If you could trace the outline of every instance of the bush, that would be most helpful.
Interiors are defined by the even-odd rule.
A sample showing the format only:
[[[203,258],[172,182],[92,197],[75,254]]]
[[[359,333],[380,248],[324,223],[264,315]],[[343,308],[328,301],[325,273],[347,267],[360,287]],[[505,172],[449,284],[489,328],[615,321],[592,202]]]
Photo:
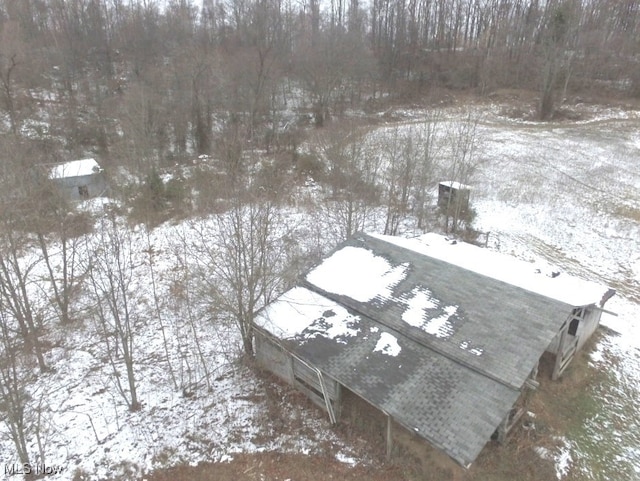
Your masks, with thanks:
[[[147,175],[144,182],[142,192],[143,201],[155,212],[160,212],[166,208],[168,202],[167,201],[166,188],[162,180],[157,171],[153,168],[152,172]]]
[[[179,213],[183,212],[186,207],[186,202],[187,198],[185,185],[185,181],[181,178],[173,178],[165,184],[158,172],[154,169],[146,176],[142,185],[137,191],[132,193],[134,199],[132,203],[131,217],[135,221],[156,224],[164,221]]]
[[[324,164],[318,156],[310,154],[300,154],[296,156],[295,163],[295,170],[300,179],[305,179],[310,176],[315,182],[321,182],[324,178]]]

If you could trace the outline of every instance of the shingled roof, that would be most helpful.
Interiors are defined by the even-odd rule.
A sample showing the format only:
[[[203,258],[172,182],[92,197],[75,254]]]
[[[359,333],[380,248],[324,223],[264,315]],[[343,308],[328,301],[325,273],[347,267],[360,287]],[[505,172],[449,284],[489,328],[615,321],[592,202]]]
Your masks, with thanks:
[[[359,234],[340,246],[304,277],[300,286],[293,288],[264,309],[257,317],[255,324],[280,339],[287,348],[389,415],[397,422],[427,440],[464,466],[470,466],[515,403],[526,380],[572,310],[573,304],[462,267],[427,254],[427,250],[398,244],[396,238]]]

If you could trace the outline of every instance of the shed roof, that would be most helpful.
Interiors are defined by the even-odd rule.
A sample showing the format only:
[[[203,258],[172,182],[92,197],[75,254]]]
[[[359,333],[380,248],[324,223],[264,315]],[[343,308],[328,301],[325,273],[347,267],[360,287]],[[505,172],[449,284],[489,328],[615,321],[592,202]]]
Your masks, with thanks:
[[[439,184],[452,189],[459,190],[472,190],[472,187],[469,185],[463,184],[459,182],[455,181],[440,181]]]
[[[257,315],[256,325],[282,340],[290,349],[442,450],[465,467],[473,462],[496,428],[512,407],[529,375],[571,311],[573,305],[474,271],[429,255],[423,250],[408,248],[396,238],[359,234],[340,246],[305,276],[301,286],[291,289]]]
[[[95,159],[91,158],[84,159],[66,162],[55,166],[51,169],[49,177],[52,179],[56,179],[76,177],[91,175],[100,172],[102,169]]]
[[[463,242],[452,241],[444,236],[433,233],[428,233],[412,239],[374,234],[371,236],[406,249],[432,257],[494,279],[499,280],[537,294],[574,306],[584,306],[600,302],[606,290],[602,285],[558,272],[547,272],[531,263],[506,255]]]

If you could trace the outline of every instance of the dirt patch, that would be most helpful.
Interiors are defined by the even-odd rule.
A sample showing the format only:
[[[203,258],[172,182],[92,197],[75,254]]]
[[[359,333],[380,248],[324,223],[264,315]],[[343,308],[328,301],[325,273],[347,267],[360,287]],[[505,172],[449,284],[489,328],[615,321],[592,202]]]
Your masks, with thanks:
[[[156,472],[144,478],[148,481],[262,481],[280,481],[291,480],[300,481],[331,480],[356,480],[387,481],[391,479],[401,481],[406,479],[398,466],[389,465],[369,466],[359,466],[353,467],[330,457],[308,456],[299,454],[260,453],[235,455],[232,461],[221,463],[202,463],[195,467],[178,467]]]
[[[640,222],[640,208],[632,206],[624,205],[616,205],[613,214],[619,217],[627,219],[634,221]]]

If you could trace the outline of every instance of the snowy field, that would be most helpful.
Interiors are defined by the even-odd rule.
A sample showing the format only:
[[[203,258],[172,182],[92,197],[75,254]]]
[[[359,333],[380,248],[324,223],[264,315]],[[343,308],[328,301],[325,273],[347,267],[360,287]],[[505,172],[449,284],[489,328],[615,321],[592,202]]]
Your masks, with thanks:
[[[33,438],[29,446],[35,462],[64,467],[64,472],[46,479],[59,480],[138,479],[149,470],[174,464],[229,460],[235,453],[270,451],[313,453],[333,452],[338,460],[363,460],[362,451],[344,444],[318,413],[300,407],[297,399],[278,401],[276,409],[266,392],[269,384],[235,361],[240,341],[233,326],[207,323],[206,308],[175,292],[191,267],[183,249],[196,238],[191,225],[186,222],[177,225],[165,224],[147,233],[140,228],[134,232],[135,291],[139,324],[135,340],[138,357],[136,364],[142,411],[131,412],[113,390],[114,377],[91,321],[56,331],[47,359],[56,372],[40,375],[30,395],[40,414],[41,446]],[[558,473],[560,478],[570,470],[576,479],[629,481],[640,478],[640,409],[636,402],[640,394],[640,120],[625,111],[606,111],[591,122],[544,124],[506,120],[490,109],[483,114],[479,130],[481,164],[473,183],[472,203],[477,211],[476,228],[489,233],[489,248],[530,261],[548,264],[573,275],[612,286],[619,292],[606,306],[619,316],[604,315],[603,322],[610,330],[600,343],[591,362],[613,374],[614,386],[601,394],[608,409],[590,418],[581,439],[565,439]],[[306,218],[301,210],[292,209],[285,215],[307,241],[316,240],[315,218]],[[0,443],[3,454],[15,452],[2,425]],[[399,126],[410,130],[422,113],[409,112],[411,121]],[[151,264],[155,275],[156,294],[149,283]],[[383,125],[369,135],[374,138],[390,127]],[[444,122],[455,122],[457,112],[449,112]],[[370,230],[382,232],[374,221]],[[100,212],[95,202],[87,207]],[[332,243],[333,236],[327,236],[325,244]]]
[[[586,119],[574,122],[542,123],[504,118],[501,106],[480,107],[470,112],[478,121],[476,136],[478,157],[476,174],[467,183],[472,184],[471,202],[477,214],[473,224],[475,229],[488,234],[488,248],[616,289],[617,295],[607,303],[607,309],[619,315],[603,314],[602,324],[609,329],[593,355],[593,364],[610,374],[612,384],[596,393],[605,408],[591,417],[579,439],[559,439],[559,445],[565,446],[556,453],[547,453],[546,457],[557,458],[558,479],[571,472],[575,479],[632,481],[640,478],[640,406],[636,403],[640,393],[640,115],[638,111],[582,106],[575,107]],[[425,118],[431,117],[428,111],[414,110],[395,110],[387,115],[402,122],[381,127],[366,138],[372,152],[393,138],[418,138]],[[446,138],[467,114],[467,109],[450,109],[441,112],[438,136],[443,147],[439,152],[445,158],[452,151]],[[435,168],[442,180],[447,180],[447,166]]]
[[[602,340],[592,360],[599,368],[609,371],[615,381],[612,389],[601,393],[606,410],[589,419],[582,439],[567,439],[568,453],[564,458],[565,470],[574,469],[576,479],[595,480],[634,480],[640,478],[640,407],[637,402],[640,391],[640,119],[626,112],[606,112],[591,122],[546,125],[511,122],[496,117],[487,119],[481,126],[483,164],[478,175],[472,201],[478,213],[475,224],[478,229],[490,232],[489,247],[527,260],[548,263],[567,273],[608,285],[616,289],[618,293],[606,306],[619,317],[604,314],[602,323],[613,331]]]

